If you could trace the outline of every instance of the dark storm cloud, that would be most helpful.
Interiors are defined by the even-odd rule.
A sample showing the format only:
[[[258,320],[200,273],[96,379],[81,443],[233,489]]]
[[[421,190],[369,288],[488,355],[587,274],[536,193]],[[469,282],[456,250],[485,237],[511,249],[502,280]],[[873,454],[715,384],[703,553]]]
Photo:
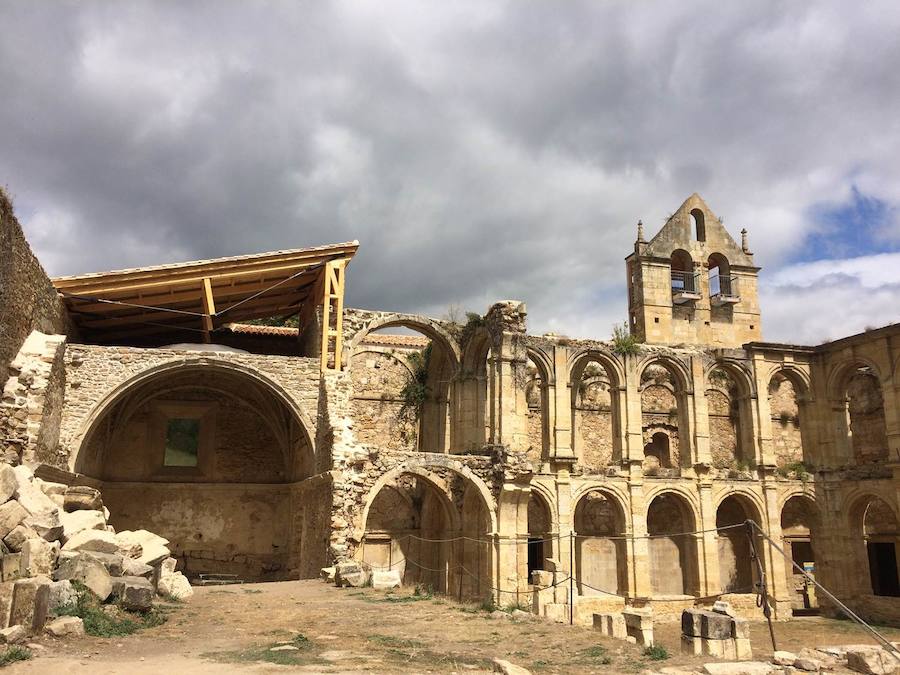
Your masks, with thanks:
[[[900,103],[898,13],[893,4],[796,3],[521,3],[470,3],[5,3],[0,6],[0,79],[4,84],[0,118],[0,181],[9,187],[30,239],[51,273],[62,274],[358,239],[363,246],[349,273],[351,304],[441,313],[451,302],[482,311],[493,299],[527,299],[532,329],[604,336],[625,313],[623,258],[630,250],[638,217],[651,233],[692,191],[700,191],[733,232],[748,226],[759,263],[774,271],[785,260],[815,258],[795,251],[821,224],[810,217],[814,204],[848,201],[854,187],[894,208],[900,201],[897,110]],[[775,321],[766,325],[768,338],[783,338],[792,328],[771,285],[765,296]]]

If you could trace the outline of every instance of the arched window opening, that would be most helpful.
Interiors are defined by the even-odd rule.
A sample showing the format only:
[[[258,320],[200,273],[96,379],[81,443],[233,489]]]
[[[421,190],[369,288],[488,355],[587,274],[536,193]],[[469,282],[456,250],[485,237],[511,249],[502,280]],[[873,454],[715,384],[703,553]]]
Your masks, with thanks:
[[[648,509],[647,522],[647,529],[649,536],[651,587],[654,596],[675,596],[696,595],[699,591],[699,570],[697,562],[697,535],[693,533],[696,528],[692,510],[683,497],[670,493],[665,493],[654,498]]]
[[[644,459],[643,466],[645,475],[658,475],[660,468],[667,469],[671,469],[672,467],[670,452],[670,443],[668,434],[664,432],[657,432],[652,435],[650,442],[645,445],[644,450]]]
[[[735,379],[726,368],[716,367],[711,370],[707,379],[706,397],[710,436],[710,448],[712,463],[715,468],[732,472],[732,478],[755,468],[755,460],[750,452],[745,452],[743,434],[741,408],[741,399]]]
[[[863,516],[860,520],[858,513],[854,519],[858,523],[861,519],[862,539],[864,546],[864,561],[868,566],[871,593],[878,596],[900,597],[900,577],[897,565],[897,542],[900,531],[893,509],[883,500],[877,497],[872,497],[861,506]],[[854,530],[859,528],[859,523]]]
[[[731,272],[729,262],[725,256],[719,253],[713,253],[708,259],[707,265],[708,269],[709,295],[714,306],[734,302],[738,298],[737,279]]]
[[[549,431],[547,423],[548,415],[548,394],[546,377],[542,369],[529,357],[526,362],[526,377],[525,392],[527,407],[528,458],[534,463],[538,463],[549,458]]]
[[[748,519],[753,520],[759,524],[759,518],[757,510],[750,506],[745,507],[743,500],[735,496],[728,496],[720,505],[716,512],[717,543],[721,589],[723,593],[749,594],[754,592],[757,580],[757,572],[751,557],[751,548],[746,529],[743,525]]]
[[[617,429],[614,393],[609,372],[599,361],[587,360],[578,365],[573,371],[573,382],[578,384],[572,388],[573,448],[576,456],[588,472],[601,473],[612,463],[617,451],[616,445]]]
[[[494,406],[496,385],[491,336],[486,329],[480,328],[467,340],[462,358],[461,370],[456,388],[457,392],[455,407],[459,410],[458,421],[454,428],[455,433],[452,443],[455,452],[477,452],[492,441],[492,431],[494,427]]]
[[[533,572],[546,569],[546,559],[552,557],[552,544],[550,540],[552,528],[549,508],[543,498],[533,491],[529,499],[527,516],[528,524],[528,552],[527,556],[528,578],[531,582]]]
[[[800,401],[797,389],[791,379],[779,370],[772,377],[768,386],[768,395],[774,448],[777,466],[784,475],[795,474],[808,471],[812,468],[804,453],[802,434]]]
[[[887,441],[883,394],[878,377],[870,366],[858,366],[853,369],[846,381],[844,402],[845,408],[846,431],[853,461],[860,465],[877,463],[885,461],[889,457]]]
[[[449,386],[453,372],[453,363],[449,349],[442,341],[434,340],[413,329],[391,327],[369,332],[351,355],[350,370],[353,389],[352,406],[354,419],[367,421],[354,427],[359,442],[383,449],[444,453],[448,451],[450,404]]]
[[[673,295],[673,302],[678,304],[699,298],[699,289],[698,276],[695,272],[693,262],[689,253],[681,249],[673,251],[671,258],[671,287]]]
[[[808,574],[815,576],[816,570],[815,540],[818,523],[818,517],[815,504],[807,497],[795,496],[787,500],[781,513],[781,525],[783,540],[783,548],[788,555],[786,563],[787,585],[790,595],[793,615],[818,614],[818,603],[815,588],[808,579],[790,564],[795,563]]]
[[[583,496],[577,504],[575,514],[576,550],[576,577],[579,595],[585,596],[614,594],[623,596],[627,591],[627,570],[624,534],[624,511],[614,498],[598,490],[592,490]]]
[[[690,213],[692,232],[696,241],[701,242],[706,242],[705,219],[705,215],[701,209],[693,209]]]
[[[640,392],[641,398],[642,427],[645,450],[644,471],[646,475],[673,477],[680,475],[680,467],[683,461],[690,461],[690,457],[682,458],[680,429],[684,403],[677,379],[670,369],[662,363],[653,363],[646,367],[641,376]]]

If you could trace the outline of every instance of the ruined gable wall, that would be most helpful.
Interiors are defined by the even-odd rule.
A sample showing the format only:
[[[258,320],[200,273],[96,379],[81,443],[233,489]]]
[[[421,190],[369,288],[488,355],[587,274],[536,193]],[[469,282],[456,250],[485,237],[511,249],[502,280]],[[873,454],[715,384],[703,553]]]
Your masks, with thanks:
[[[9,363],[15,357],[29,333],[36,330],[49,334],[69,334],[71,330],[65,309],[49,279],[32,251],[14,214],[11,202],[5,193],[0,189],[0,383],[6,383]]]

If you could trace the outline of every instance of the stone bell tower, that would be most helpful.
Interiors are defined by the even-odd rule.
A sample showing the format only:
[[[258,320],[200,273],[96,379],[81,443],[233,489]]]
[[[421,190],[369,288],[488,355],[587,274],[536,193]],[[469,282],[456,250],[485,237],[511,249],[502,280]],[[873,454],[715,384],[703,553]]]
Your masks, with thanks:
[[[642,341],[651,344],[689,344],[737,348],[748,342],[761,340],[762,336],[757,284],[759,268],[755,266],[748,244],[746,230],[742,230],[742,242],[739,246],[701,197],[695,193],[688,198],[649,242],[645,240],[642,223],[638,222],[638,234],[633,253],[626,258],[629,300],[629,319],[631,331]]]

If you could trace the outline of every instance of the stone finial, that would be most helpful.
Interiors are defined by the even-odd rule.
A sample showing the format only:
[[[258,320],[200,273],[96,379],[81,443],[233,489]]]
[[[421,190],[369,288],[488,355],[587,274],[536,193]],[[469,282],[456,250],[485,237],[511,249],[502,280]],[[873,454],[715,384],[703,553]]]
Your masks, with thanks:
[[[639,243],[645,243],[644,232],[642,220],[639,220],[637,224],[637,237],[636,241]]]
[[[743,253],[748,255],[752,255],[752,251],[749,249],[748,236],[748,232],[746,228],[741,229],[741,238],[742,236],[741,245]]]

